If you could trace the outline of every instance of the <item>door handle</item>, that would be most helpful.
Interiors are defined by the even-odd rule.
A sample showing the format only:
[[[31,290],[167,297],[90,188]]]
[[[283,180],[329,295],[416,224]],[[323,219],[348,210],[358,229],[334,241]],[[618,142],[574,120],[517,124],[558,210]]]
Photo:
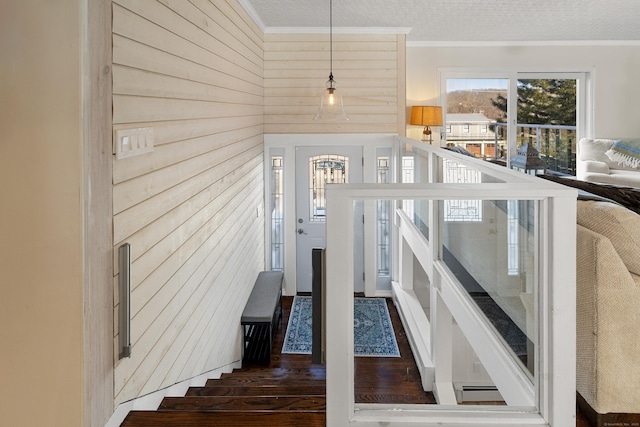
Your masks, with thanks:
[[[300,228],[297,230],[298,234],[305,234],[305,235],[308,233],[304,232],[305,231],[301,228]]]

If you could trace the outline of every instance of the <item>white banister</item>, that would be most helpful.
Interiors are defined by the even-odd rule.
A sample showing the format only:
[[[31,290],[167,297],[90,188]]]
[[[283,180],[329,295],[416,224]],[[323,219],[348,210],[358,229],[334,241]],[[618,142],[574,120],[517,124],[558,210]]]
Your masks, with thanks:
[[[398,143],[413,145],[413,151],[426,151],[432,160],[424,163],[430,169],[424,175],[432,182],[409,184],[353,184],[328,186],[326,231],[327,299],[327,425],[334,426],[414,425],[435,426],[511,425],[534,426],[546,425],[558,427],[575,424],[575,207],[576,191],[547,181],[433,147],[421,146],[416,142],[398,136]],[[353,328],[347,326],[353,323],[353,204],[358,200],[429,200],[429,238],[425,237],[404,213],[399,212],[395,219],[397,248],[394,263],[402,272],[393,288],[402,295],[396,298],[396,304],[420,307],[411,300],[416,298],[411,288],[413,257],[430,276],[432,301],[431,323],[425,314],[414,309],[405,327],[421,328],[430,325],[430,334],[423,331],[408,331],[417,347],[429,348],[428,341],[435,346],[424,354],[435,362],[427,371],[431,376],[435,368],[435,390],[442,402],[455,404],[451,386],[451,323],[454,319],[476,352],[508,404],[504,407],[433,405],[370,405],[354,403],[354,369]],[[530,237],[535,258],[534,272],[537,321],[535,325],[535,369],[528,373],[492,328],[483,312],[471,302],[465,290],[440,259],[442,230],[431,230],[443,225],[436,212],[442,200],[475,200],[488,201],[517,200],[532,201],[536,214],[535,232]],[[490,183],[439,183],[437,174],[433,170],[440,160],[435,158],[448,158],[493,177]]]

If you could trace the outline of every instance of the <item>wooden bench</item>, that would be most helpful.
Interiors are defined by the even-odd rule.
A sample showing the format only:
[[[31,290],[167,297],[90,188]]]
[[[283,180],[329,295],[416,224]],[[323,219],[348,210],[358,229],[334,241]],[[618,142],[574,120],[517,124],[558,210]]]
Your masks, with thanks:
[[[254,362],[269,362],[272,348],[273,341],[282,312],[281,300],[283,276],[283,272],[264,271],[259,273],[241,317],[241,323],[244,334],[243,360]]]

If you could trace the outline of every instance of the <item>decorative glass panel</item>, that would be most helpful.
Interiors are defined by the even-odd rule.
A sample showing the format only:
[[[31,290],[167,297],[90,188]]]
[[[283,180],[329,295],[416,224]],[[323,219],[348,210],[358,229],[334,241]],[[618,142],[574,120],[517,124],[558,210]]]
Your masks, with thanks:
[[[388,276],[390,273],[390,252],[391,244],[390,240],[391,200],[377,200],[377,272],[378,276]],[[390,182],[390,158],[387,156],[379,156],[377,162],[377,183],[386,184]]]
[[[507,273],[510,275],[518,275],[519,273],[519,205],[517,200],[507,200],[507,241],[508,249],[507,253],[508,257]]]
[[[402,183],[415,183],[414,157],[410,155],[402,156]],[[414,216],[414,200],[404,200],[402,203],[403,209],[409,218],[413,220]]]
[[[271,158],[271,210],[271,270],[276,271],[284,271],[284,201],[283,156],[275,156]]]
[[[309,181],[310,185],[309,192],[310,213],[309,222],[321,222],[325,221],[326,213],[326,197],[325,192],[326,184],[341,184],[348,183],[348,158],[344,156],[325,154],[327,155],[314,156],[309,158],[309,171],[310,177]]]
[[[445,221],[458,221],[477,222],[482,221],[482,204],[480,200],[444,200],[444,217]],[[443,182],[448,183],[482,183],[482,174],[477,170],[469,168],[462,164],[447,159],[443,159]]]

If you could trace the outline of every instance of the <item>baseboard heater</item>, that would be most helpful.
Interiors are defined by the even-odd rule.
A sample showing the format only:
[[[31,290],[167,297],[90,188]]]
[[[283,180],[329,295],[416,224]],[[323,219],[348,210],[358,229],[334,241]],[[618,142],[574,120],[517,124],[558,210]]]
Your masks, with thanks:
[[[467,402],[500,402],[504,400],[496,386],[480,385],[455,385],[456,398],[458,403]]]

